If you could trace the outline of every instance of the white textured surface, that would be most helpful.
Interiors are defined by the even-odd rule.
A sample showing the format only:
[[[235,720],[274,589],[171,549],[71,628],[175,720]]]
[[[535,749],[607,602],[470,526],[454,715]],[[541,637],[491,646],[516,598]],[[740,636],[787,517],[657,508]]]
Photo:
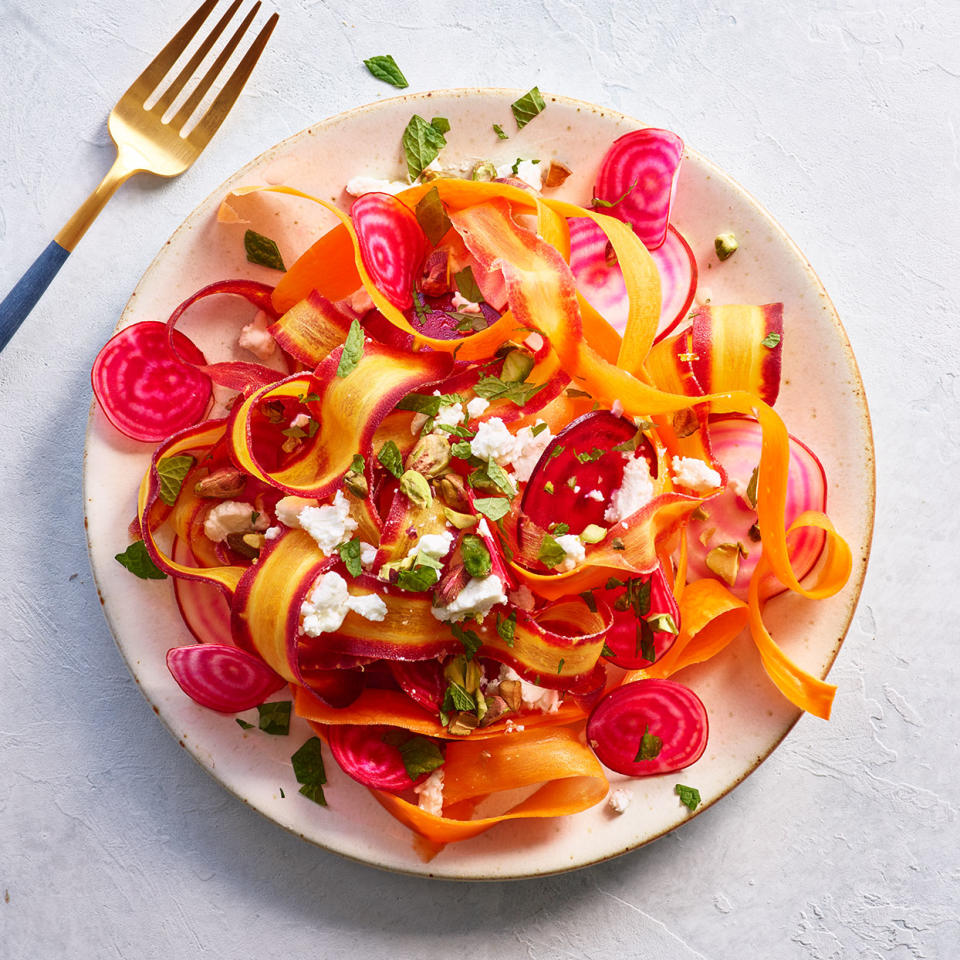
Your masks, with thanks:
[[[957,591],[958,349],[947,337],[960,308],[955,266],[960,250],[956,203],[960,191],[958,11],[954,3],[736,3],[628,4],[502,3],[472,4],[281,1],[279,30],[236,111],[196,168],[175,182],[132,181],[111,204],[0,360],[0,484],[5,519],[0,544],[0,651],[5,666],[0,724],[0,952],[2,958],[293,955],[390,957],[468,952],[475,958],[609,957],[810,960],[943,958],[956,953],[960,875],[957,848]],[[394,92],[366,75],[361,59],[392,51],[416,89],[490,84],[540,88],[603,103],[671,128],[745,184],[781,221],[816,267],[838,307],[860,361],[874,420],[879,468],[878,516],[873,559],[857,618],[831,677],[841,688],[830,725],[805,717],[782,746],[742,787],[683,830],[620,860],[564,877],[509,885],[452,885],[385,875],[308,846],[244,808],[184,755],[143,703],[102,620],[86,562],[79,483],[90,363],[154,252],[191,208],[242,161],[315,119]],[[106,111],[190,4],[118,4],[0,0],[0,290],[11,285],[110,164]]]

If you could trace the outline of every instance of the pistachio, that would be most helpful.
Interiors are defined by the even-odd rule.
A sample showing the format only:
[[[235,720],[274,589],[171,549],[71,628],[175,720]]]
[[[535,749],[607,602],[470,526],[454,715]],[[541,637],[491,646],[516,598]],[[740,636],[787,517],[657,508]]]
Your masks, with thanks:
[[[759,526],[755,523],[749,528],[748,535],[751,540],[755,542],[760,542],[762,538]]]
[[[734,585],[738,575],[741,552],[740,544],[733,543],[723,543],[710,550],[705,557],[705,563],[708,569],[719,577],[730,586]]]
[[[490,161],[481,161],[475,165],[472,174],[473,181],[490,181],[496,179],[497,175],[497,170],[495,165]]]
[[[484,697],[486,710],[480,722],[481,727],[488,726],[500,719],[506,714],[511,712],[509,707],[503,697],[495,696]]]
[[[228,547],[237,553],[249,559],[253,559],[257,558],[266,539],[261,534],[249,533],[238,533],[228,533],[226,540]]]
[[[201,497],[220,499],[232,499],[241,494],[245,486],[247,477],[242,471],[232,467],[225,467],[215,471],[197,482],[194,487],[194,492]]]
[[[706,521],[710,516],[709,512],[705,510],[702,504],[701,504],[692,512],[690,516],[692,520]]]
[[[678,438],[688,437],[697,431],[700,427],[699,421],[695,413],[691,409],[686,409],[675,412],[672,418],[672,426],[675,433]]]
[[[469,511],[470,505],[463,478],[455,474],[440,477],[436,484],[438,496],[444,503],[452,509],[461,512]]]
[[[506,382],[524,382],[534,367],[533,357],[521,350],[515,349],[508,353],[504,361],[501,373],[501,379]]]
[[[369,494],[369,487],[365,475],[351,471],[344,476],[344,485],[348,492],[359,499],[366,499]]]
[[[589,524],[579,535],[581,542],[585,544],[593,544],[598,543],[606,537],[608,530],[602,526],[595,524]]]
[[[426,508],[432,505],[433,499],[429,483],[423,475],[415,470],[407,469],[400,478],[399,488],[415,506]]]
[[[434,595],[434,602],[436,606],[448,606],[460,593],[466,586],[469,581],[469,577],[462,563],[451,563],[436,587]]]
[[[547,171],[543,179],[543,186],[549,188],[553,188],[561,186],[572,173],[572,170],[565,164],[559,161],[551,160]]]
[[[455,511],[448,507],[443,506],[442,510],[447,520],[456,528],[461,530],[470,528],[476,525],[478,521],[477,517],[472,515]]]
[[[451,715],[448,727],[448,733],[457,736],[469,736],[479,724],[479,719],[474,712],[460,711]]]
[[[446,679],[455,683],[462,687],[465,687],[466,675],[466,660],[464,656],[459,656],[451,659],[446,665],[444,669],[444,675]]]
[[[703,530],[700,534],[698,538],[700,542],[703,546],[707,546],[716,532],[716,528],[712,527]]]
[[[480,680],[482,676],[482,670],[476,659],[472,659],[466,663],[465,670],[465,679],[464,686],[468,693],[474,694],[478,691]],[[478,696],[478,703],[480,699]]]
[[[487,712],[487,703],[485,695],[481,692],[477,691],[475,698],[477,705],[477,717],[479,722],[482,723]]]
[[[419,179],[421,183],[426,183],[434,180],[443,178],[446,175],[441,171],[428,168],[424,168],[421,173]]]
[[[522,690],[520,682],[516,680],[504,680],[499,683],[498,690],[498,694],[505,702],[512,711],[519,711],[522,704]]]
[[[405,469],[409,471],[414,471],[426,478],[433,478],[441,474],[451,461],[450,445],[446,438],[437,434],[429,434],[421,437],[406,458]]]
[[[719,260],[724,261],[734,254],[739,246],[736,236],[731,232],[718,235],[715,239],[715,248],[716,254]]]

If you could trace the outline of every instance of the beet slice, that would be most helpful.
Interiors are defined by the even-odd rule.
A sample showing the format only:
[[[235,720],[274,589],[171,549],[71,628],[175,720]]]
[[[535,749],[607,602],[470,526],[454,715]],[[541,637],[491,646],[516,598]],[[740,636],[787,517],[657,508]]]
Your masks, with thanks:
[[[226,645],[233,645],[230,607],[222,591],[213,583],[179,577],[174,577],[174,590],[180,613],[187,627],[199,642]],[[173,542],[172,557],[175,562],[195,566],[196,561],[186,542],[177,537]]]
[[[388,665],[392,675],[402,690],[418,705],[434,716],[439,712],[447,684],[440,661],[434,659],[415,661],[389,661]]]
[[[328,726],[328,741],[332,754],[344,772],[358,782],[368,787],[399,793],[409,789],[426,779],[429,774],[424,774],[414,781],[407,774],[399,747],[386,740],[397,735],[401,743],[407,731],[385,725],[361,725],[339,724]]]
[[[259,658],[234,646],[211,643],[172,648],[166,654],[167,667],[183,691],[198,704],[223,713],[235,713],[258,706],[271,694],[285,686],[286,681],[263,663]]]
[[[646,128],[625,134],[615,141],[602,161],[594,191],[595,197],[612,205],[601,211],[631,225],[639,238],[651,251],[665,242],[683,151],[683,141],[673,132],[655,128]]]
[[[532,473],[521,500],[521,513],[545,529],[559,519],[568,524],[570,533],[577,534],[590,524],[605,525],[604,512],[613,493],[621,486],[625,463],[623,454],[612,448],[631,440],[638,430],[629,420],[606,411],[597,411],[586,414],[575,420],[557,435],[546,448]],[[648,441],[637,446],[636,456],[646,456],[652,472],[656,470],[656,459]],[[597,498],[593,491],[598,491],[602,499]]]
[[[363,264],[374,283],[392,305],[402,310],[412,307],[414,283],[418,276],[428,248],[427,239],[413,211],[395,197],[381,193],[368,193],[357,199],[351,207],[351,216],[358,239]]]
[[[666,337],[687,317],[694,300],[698,283],[698,267],[692,248],[679,231],[671,223],[668,227],[666,238],[663,244],[650,252],[656,264],[661,282],[661,313],[655,343]]]
[[[636,669],[647,667],[665,654],[675,642],[677,634],[666,631],[651,630],[649,636],[655,655],[651,660],[643,656],[643,642],[641,621],[631,604],[627,586],[609,588],[602,596],[613,609],[614,622],[606,637],[606,645],[614,654],[606,656],[610,662],[625,669]],[[680,626],[680,611],[661,565],[650,576],[637,578],[641,583],[649,583],[649,608],[646,616],[658,614],[669,614],[678,630]]]
[[[360,695],[366,687],[365,673],[360,669],[322,669],[314,667],[306,668],[301,667],[300,676],[304,685],[328,705],[337,709],[342,709],[353,703]]]
[[[706,749],[709,729],[705,706],[691,689],[671,680],[648,679],[637,681],[615,688],[597,703],[587,720],[587,741],[603,764],[616,772],[635,777],[651,776],[680,770],[697,761]],[[638,759],[643,744],[647,749],[644,754],[650,759]],[[652,738],[659,738],[660,744],[651,743]]]
[[[145,321],[129,326],[112,337],[97,355],[91,374],[93,392],[104,414],[119,431],[132,439],[147,442],[158,442],[201,419],[210,398],[211,384],[209,377],[189,364],[205,365],[205,357],[190,339],[178,331],[173,331],[173,339],[179,358],[170,345],[166,323]]]
[[[419,291],[414,294],[415,305],[405,311],[408,320],[414,328],[431,338],[443,340],[450,340],[469,336],[473,331],[472,327],[466,330],[458,329],[463,316],[450,316],[460,311],[453,304],[453,293],[447,293],[436,296],[428,296]],[[485,302],[480,302],[480,314],[473,315],[486,327],[494,323],[500,316],[499,312]]]

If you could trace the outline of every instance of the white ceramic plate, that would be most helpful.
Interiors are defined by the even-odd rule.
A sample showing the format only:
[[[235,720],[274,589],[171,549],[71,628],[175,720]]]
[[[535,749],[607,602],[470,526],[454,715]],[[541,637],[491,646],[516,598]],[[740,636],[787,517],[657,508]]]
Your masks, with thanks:
[[[676,781],[697,786],[703,799],[698,815],[748,775],[781,742],[799,714],[770,684],[747,637],[742,637],[713,662],[687,670],[681,678],[698,692],[709,712],[712,736],[703,758],[681,774],[624,782],[633,802],[622,816],[612,814],[605,803],[578,815],[557,820],[508,822],[473,840],[451,845],[426,865],[417,857],[410,833],[382,810],[372,797],[329,762],[328,809],[299,796],[288,758],[310,734],[306,725],[296,720],[287,739],[241,729],[232,718],[197,707],[182,693],[165,668],[166,649],[193,641],[178,615],[171,582],[138,581],[112,559],[128,545],[127,525],[135,513],[135,491],[150,458],[147,446],[121,438],[94,407],[87,434],[85,489],[89,550],[107,621],[144,696],[185,748],[228,789],[278,824],[332,851],[391,870],[460,879],[505,878],[554,873],[602,860],[640,846],[691,819],[673,792]],[[848,340],[830,301],[809,264],[776,222],[746,192],[705,159],[688,149],[679,182],[673,221],[692,245],[701,267],[701,293],[716,302],[785,302],[784,381],[777,407],[791,431],[809,444],[823,461],[830,484],[828,513],[852,547],[855,565],[849,584],[836,598],[816,603],[785,595],[767,607],[773,634],[789,654],[813,673],[826,675],[849,625],[864,576],[872,529],[874,497],[873,447],[863,388]],[[251,277],[275,283],[277,273],[247,263],[242,246],[243,227],[216,223],[217,207],[229,188],[242,184],[283,182],[322,197],[347,202],[342,186],[357,173],[392,179],[403,175],[400,136],[412,113],[448,117],[452,127],[441,161],[448,166],[476,158],[510,162],[517,157],[564,160],[575,171],[557,195],[587,205],[599,160],[616,136],[643,125],[618,113],[561,97],[547,97],[548,109],[518,134],[508,105],[522,91],[458,90],[406,96],[374,103],[323,121],[279,144],[239,170],[189,216],[152,263],[126,307],[118,326],[165,318],[177,303],[208,282],[227,277]],[[258,194],[255,227],[278,240],[289,264],[329,220],[307,203]],[[236,298],[211,298],[194,309],[184,327],[212,357],[223,357],[253,312]],[[712,252],[714,236],[732,228],[741,242],[736,256],[720,265]],[[490,125],[502,123],[512,139],[499,142]]]

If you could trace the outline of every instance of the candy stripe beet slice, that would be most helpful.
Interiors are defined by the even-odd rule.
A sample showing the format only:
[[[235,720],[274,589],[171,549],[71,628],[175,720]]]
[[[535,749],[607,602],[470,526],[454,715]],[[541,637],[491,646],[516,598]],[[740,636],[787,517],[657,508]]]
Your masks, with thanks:
[[[358,782],[369,787],[396,793],[403,792],[426,779],[427,773],[413,781],[407,774],[399,746],[389,741],[395,737],[401,743],[411,735],[399,728],[383,725],[359,725],[341,724],[328,727],[328,742],[334,757],[344,772]]]
[[[633,777],[651,776],[680,770],[696,762],[704,752],[708,738],[708,718],[703,704],[692,690],[671,680],[648,679],[636,681],[614,689],[599,701],[587,720],[587,740],[601,762],[611,770]]]
[[[173,340],[183,361],[170,348],[166,324],[152,321],[144,321],[125,328],[108,341],[95,360],[91,375],[93,391],[104,414],[119,431],[134,440],[156,442],[200,420],[211,395],[210,379],[189,364],[205,365],[206,361],[200,350],[184,334],[173,331]]]
[[[395,197],[380,193],[369,193],[358,198],[351,207],[351,216],[357,235],[364,267],[376,286],[393,305],[402,310],[412,307],[414,282],[419,272],[427,251],[427,239],[413,212]]]
[[[393,677],[404,692],[418,705],[434,716],[439,712],[447,684],[439,661],[435,659],[418,661],[389,661],[388,666]]]
[[[683,141],[673,132],[654,128],[646,128],[623,135],[616,140],[603,159],[595,187],[595,197],[612,205],[601,210],[631,225],[642,242],[652,251],[664,243],[683,152]]]
[[[694,253],[686,240],[673,225],[668,225],[665,243],[650,252],[657,266],[661,282],[661,312],[656,341],[660,340],[669,335],[688,314],[695,297],[698,280],[698,268]]]
[[[612,494],[621,486],[625,462],[623,453],[612,448],[630,441],[638,431],[630,421],[606,411],[596,411],[584,415],[571,423],[547,446],[532,473],[521,500],[521,512],[546,530],[559,519],[568,524],[570,533],[577,534],[590,524],[605,525],[604,512]],[[656,462],[648,443],[644,440],[635,454],[646,456],[653,472]]]
[[[177,576],[174,580],[174,592],[182,618],[190,631],[199,642],[232,646],[231,612],[229,604],[220,588],[211,583]],[[191,566],[196,565],[196,560],[189,548],[183,540],[176,538],[173,543],[172,556],[175,562]]]
[[[269,695],[284,687],[285,681],[258,658],[243,650],[223,644],[201,644],[170,649],[165,659],[169,670],[183,691],[198,704],[223,713],[239,712],[261,704]]]

